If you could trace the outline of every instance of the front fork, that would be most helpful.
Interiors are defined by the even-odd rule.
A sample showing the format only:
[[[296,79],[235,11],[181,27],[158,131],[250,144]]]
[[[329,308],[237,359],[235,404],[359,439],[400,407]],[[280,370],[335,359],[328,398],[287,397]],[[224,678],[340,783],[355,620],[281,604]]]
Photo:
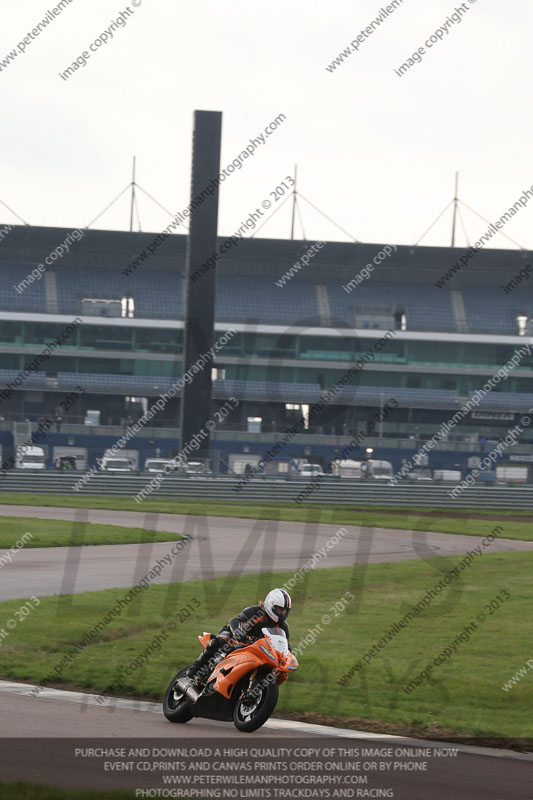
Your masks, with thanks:
[[[258,669],[257,666],[250,674],[249,682],[247,687],[241,696],[245,698],[250,696],[253,697],[253,690],[252,686],[253,682],[257,675]],[[274,671],[278,680],[280,673],[276,670]],[[285,680],[287,676],[285,675],[282,680]]]
[[[250,677],[247,692],[251,691],[252,685],[252,683],[257,674],[258,668],[257,670],[257,666],[250,674]]]
[[[241,695],[241,700],[249,696],[252,690],[252,685],[255,678],[257,674],[258,669],[257,667],[252,670],[249,678],[249,682],[247,686],[243,691]]]

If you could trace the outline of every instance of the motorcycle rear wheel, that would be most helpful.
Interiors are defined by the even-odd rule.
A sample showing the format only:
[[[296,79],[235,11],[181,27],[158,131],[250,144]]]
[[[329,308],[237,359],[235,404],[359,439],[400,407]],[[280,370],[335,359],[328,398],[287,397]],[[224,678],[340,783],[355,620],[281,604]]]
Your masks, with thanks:
[[[188,666],[177,673],[169,685],[166,691],[163,702],[163,711],[167,720],[173,723],[185,723],[192,719],[193,715],[190,710],[184,695],[177,690],[177,693],[174,689],[177,680],[184,675],[188,668]]]
[[[279,691],[277,683],[270,683],[262,687],[261,694],[257,699],[247,700],[244,698],[239,698],[234,708],[233,717],[234,724],[237,729],[242,732],[253,732],[263,725],[269,718],[273,712],[278,701]]]

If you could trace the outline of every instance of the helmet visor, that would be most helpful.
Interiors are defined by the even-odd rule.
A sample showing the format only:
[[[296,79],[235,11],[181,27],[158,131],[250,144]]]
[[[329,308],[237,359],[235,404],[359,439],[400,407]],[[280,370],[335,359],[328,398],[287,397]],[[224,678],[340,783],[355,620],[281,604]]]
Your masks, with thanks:
[[[276,605],[272,607],[274,612],[278,617],[278,619],[283,620],[287,619],[288,614],[290,609]]]

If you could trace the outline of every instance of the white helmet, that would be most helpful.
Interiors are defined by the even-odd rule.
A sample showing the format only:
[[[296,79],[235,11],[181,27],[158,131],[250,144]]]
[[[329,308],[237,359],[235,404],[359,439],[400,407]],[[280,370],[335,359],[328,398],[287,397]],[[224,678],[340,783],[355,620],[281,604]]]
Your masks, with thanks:
[[[272,620],[279,622],[286,620],[291,607],[291,599],[289,595],[284,589],[277,588],[270,591],[265,598],[264,605],[265,610]]]

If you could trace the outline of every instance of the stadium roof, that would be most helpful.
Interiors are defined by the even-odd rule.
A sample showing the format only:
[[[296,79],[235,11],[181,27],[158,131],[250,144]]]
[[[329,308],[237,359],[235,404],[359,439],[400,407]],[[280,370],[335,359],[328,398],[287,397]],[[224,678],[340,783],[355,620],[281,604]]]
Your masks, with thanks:
[[[128,277],[120,273],[157,239],[159,232],[144,233],[98,230],[86,230],[83,238],[70,247],[70,251],[55,261],[49,268],[56,271],[58,278],[71,266],[112,270],[128,284]],[[426,285],[434,284],[469,252],[469,248],[418,247],[399,246],[373,268],[371,283],[394,283]],[[221,258],[216,272],[226,275],[259,276],[277,278],[301,257],[314,242],[253,238],[243,238]],[[316,283],[326,279],[346,283],[383,251],[387,244],[328,242],[299,274],[298,278]],[[446,284],[445,288],[478,287],[499,287],[519,272],[532,258],[530,251],[484,248],[476,253]],[[27,267],[28,273],[46,259],[67,237],[72,229],[26,226],[14,226],[0,243],[0,263]],[[155,253],[139,263],[136,272],[184,270],[187,236],[172,233],[166,240],[156,246]],[[221,236],[220,244],[228,237]]]

